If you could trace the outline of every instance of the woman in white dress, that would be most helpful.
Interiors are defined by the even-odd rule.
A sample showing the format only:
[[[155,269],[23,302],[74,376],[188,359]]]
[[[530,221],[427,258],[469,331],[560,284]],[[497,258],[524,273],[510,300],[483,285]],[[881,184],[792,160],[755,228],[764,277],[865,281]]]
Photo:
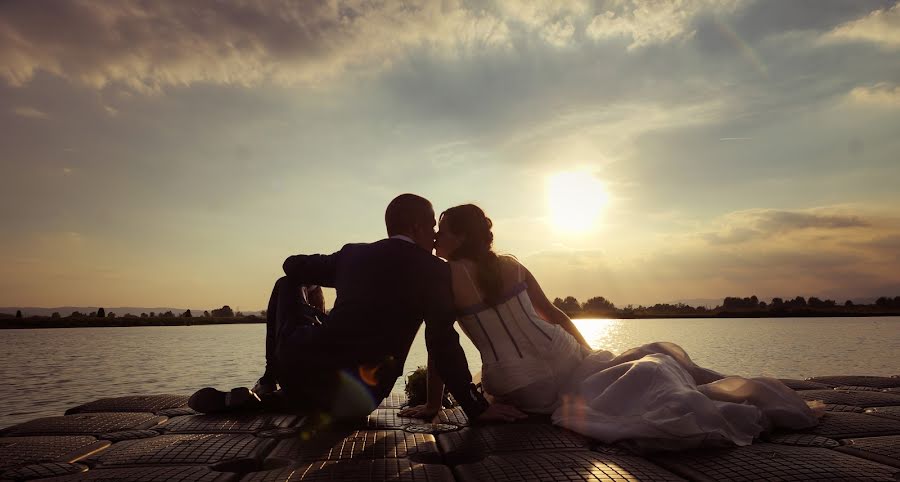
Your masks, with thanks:
[[[778,427],[797,429],[815,426],[819,414],[780,381],[770,378],[727,377],[696,365],[678,345],[663,342],[644,345],[615,356],[607,351],[592,349],[568,317],[551,303],[532,274],[512,256],[497,256],[492,250],[492,224],[479,207],[469,204],[451,208],[441,214],[435,246],[437,255],[449,261],[460,327],[478,349],[482,359],[482,384],[485,394],[530,413],[550,414],[554,423],[607,443],[627,443],[640,450],[672,450],[707,445],[747,445],[762,432]],[[428,403],[404,410],[401,415],[430,419],[439,411],[443,385],[434,370],[428,370]]]

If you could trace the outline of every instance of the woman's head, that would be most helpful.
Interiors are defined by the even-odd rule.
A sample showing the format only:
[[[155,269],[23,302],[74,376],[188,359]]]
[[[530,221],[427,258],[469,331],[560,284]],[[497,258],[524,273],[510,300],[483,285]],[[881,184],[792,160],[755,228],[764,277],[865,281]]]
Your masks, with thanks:
[[[438,256],[450,260],[469,260],[476,264],[476,282],[486,301],[489,305],[500,298],[502,288],[502,282],[498,257],[492,250],[493,239],[492,222],[479,207],[472,204],[466,204],[447,209],[440,215],[439,230],[436,236],[435,250]]]
[[[491,252],[493,237],[491,230],[492,222],[479,207],[472,204],[466,204],[447,209],[440,215],[439,230],[436,236],[436,255],[449,260],[468,259],[476,262],[487,253]]]

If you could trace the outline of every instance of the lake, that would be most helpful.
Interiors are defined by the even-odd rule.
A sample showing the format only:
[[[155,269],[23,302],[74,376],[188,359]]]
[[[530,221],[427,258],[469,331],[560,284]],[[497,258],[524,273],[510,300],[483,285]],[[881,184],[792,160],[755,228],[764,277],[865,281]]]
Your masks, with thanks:
[[[66,409],[98,398],[151,393],[190,393],[207,385],[223,389],[239,386],[251,386],[261,374],[264,360],[264,324],[235,325],[23,330],[0,330],[3,354],[0,360],[0,428],[39,417],[61,415]],[[654,341],[670,341],[682,345],[698,364],[728,374],[798,378],[834,374],[900,375],[900,317],[866,318],[681,319],[644,319],[640,320],[586,319],[574,321],[592,346],[618,353],[628,348]],[[421,330],[408,357],[405,372],[425,363],[426,353]],[[480,369],[480,357],[472,344],[461,334],[461,339],[473,373]]]

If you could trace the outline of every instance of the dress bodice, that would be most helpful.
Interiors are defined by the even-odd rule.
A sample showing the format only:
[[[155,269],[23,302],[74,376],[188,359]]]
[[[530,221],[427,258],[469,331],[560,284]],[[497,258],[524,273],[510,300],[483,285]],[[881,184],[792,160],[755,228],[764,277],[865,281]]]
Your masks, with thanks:
[[[459,324],[464,332],[479,350],[484,365],[501,362],[513,362],[518,359],[541,359],[548,349],[555,327],[541,318],[536,312],[528,295],[527,286],[524,282],[518,282],[497,305],[489,306],[481,302],[460,312]]]
[[[524,410],[537,413],[551,413],[558,404],[557,396],[570,371],[574,369],[586,354],[574,338],[560,326],[547,322],[536,311],[527,290],[527,283],[522,280],[520,270],[517,282],[497,303],[490,306],[482,302],[461,310],[458,322],[462,330],[470,339],[479,351],[482,359],[482,382],[486,392],[505,400],[516,401],[515,405]],[[464,266],[462,267],[480,298],[485,299]]]

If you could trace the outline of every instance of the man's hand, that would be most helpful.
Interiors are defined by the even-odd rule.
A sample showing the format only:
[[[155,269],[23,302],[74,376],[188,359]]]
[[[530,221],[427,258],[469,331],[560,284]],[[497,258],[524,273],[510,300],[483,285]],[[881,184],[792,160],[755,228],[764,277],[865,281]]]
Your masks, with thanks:
[[[307,298],[309,305],[324,313],[325,312],[324,299],[324,295],[321,286],[316,286],[308,289],[307,292]]]
[[[513,422],[522,419],[527,418],[527,414],[519,410],[513,406],[500,403],[493,403],[475,420],[480,423]]]
[[[407,408],[399,411],[398,415],[402,417],[418,418],[429,421],[433,420],[440,410],[440,407],[436,407],[425,404]]]

